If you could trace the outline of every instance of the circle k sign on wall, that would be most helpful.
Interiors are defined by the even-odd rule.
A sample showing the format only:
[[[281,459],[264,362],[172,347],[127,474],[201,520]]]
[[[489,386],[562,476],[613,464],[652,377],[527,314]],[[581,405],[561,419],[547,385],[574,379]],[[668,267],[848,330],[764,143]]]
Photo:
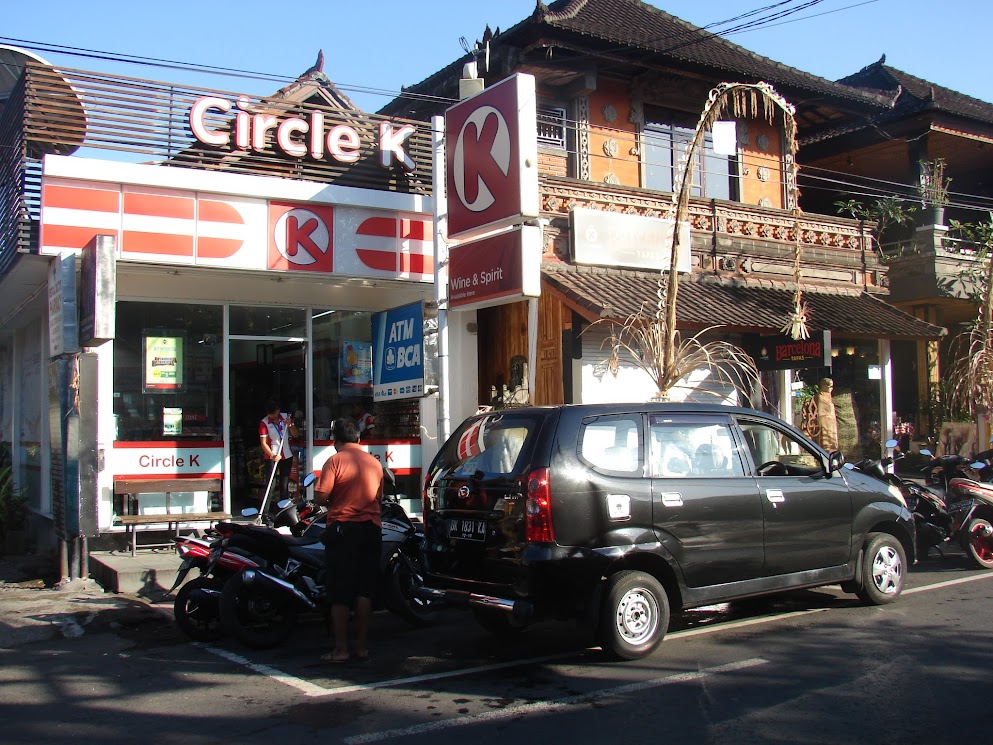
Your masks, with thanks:
[[[271,201],[269,205],[269,224],[270,236],[268,256],[268,269],[333,272],[333,207],[323,205],[282,203]]]
[[[538,217],[537,137],[535,81],[531,75],[517,74],[453,106],[446,113],[446,173],[448,200],[448,237],[468,238],[481,233],[516,224],[526,217]]]

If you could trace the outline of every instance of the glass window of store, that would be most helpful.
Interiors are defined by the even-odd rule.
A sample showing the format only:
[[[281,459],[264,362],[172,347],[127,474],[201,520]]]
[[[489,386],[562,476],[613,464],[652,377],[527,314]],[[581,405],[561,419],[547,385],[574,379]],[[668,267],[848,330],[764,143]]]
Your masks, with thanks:
[[[117,304],[116,337],[114,343],[114,412],[117,441],[172,441],[179,440],[220,441],[223,433],[223,311],[222,306],[122,301]]]
[[[646,112],[647,121],[643,133],[647,188],[673,192],[675,188],[673,181],[677,172],[680,160],[684,158],[695,133],[696,120],[694,116],[680,112],[649,108]],[[695,153],[695,167],[691,189],[691,196],[733,200],[738,199],[736,158],[717,154],[714,150],[713,139],[711,133],[706,133],[701,147]]]
[[[326,309],[314,309],[312,313],[313,357],[313,441],[327,443],[331,440],[330,428],[334,418],[345,417],[363,418],[362,436],[365,441],[377,437],[376,414],[373,404],[371,331],[372,327],[372,313],[360,311],[338,311]]]
[[[793,405],[794,423],[822,445],[822,429],[831,435],[831,424],[835,426],[837,447],[849,462],[880,457],[881,429],[880,366],[877,341],[834,339],[832,351],[832,366],[795,370],[795,380],[802,382],[804,387],[794,390]],[[830,397],[820,414],[821,419],[834,408],[833,420],[825,424],[818,421],[817,402]]]

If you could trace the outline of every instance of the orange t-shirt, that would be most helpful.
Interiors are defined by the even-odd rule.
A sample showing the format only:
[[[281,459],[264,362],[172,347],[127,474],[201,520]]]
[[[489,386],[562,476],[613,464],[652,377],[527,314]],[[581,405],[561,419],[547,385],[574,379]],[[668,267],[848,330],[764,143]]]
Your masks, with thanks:
[[[343,443],[338,446],[338,452],[326,462],[314,487],[315,493],[329,494],[327,522],[356,522],[371,521],[381,528],[381,515],[380,502],[383,491],[383,469],[379,460],[364,450],[356,443]]]

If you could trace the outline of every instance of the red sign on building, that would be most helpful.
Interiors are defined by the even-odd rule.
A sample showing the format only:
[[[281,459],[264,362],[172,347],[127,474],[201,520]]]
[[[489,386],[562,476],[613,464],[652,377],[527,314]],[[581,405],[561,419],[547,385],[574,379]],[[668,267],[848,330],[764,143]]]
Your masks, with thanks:
[[[533,75],[517,74],[451,107],[446,113],[446,170],[448,205],[448,237],[468,237],[520,222],[522,218],[538,216],[537,141],[535,84]]]
[[[450,309],[468,310],[497,305],[530,297],[539,297],[540,291],[541,229],[535,226],[526,226],[452,248],[449,255],[448,295]]]

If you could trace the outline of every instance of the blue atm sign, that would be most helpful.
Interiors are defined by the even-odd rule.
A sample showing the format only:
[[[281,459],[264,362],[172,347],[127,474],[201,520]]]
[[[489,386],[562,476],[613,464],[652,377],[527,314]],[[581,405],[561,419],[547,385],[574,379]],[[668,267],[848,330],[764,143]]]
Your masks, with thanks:
[[[424,368],[423,307],[421,301],[373,314],[373,390],[374,400],[393,400],[420,397],[424,395]]]

